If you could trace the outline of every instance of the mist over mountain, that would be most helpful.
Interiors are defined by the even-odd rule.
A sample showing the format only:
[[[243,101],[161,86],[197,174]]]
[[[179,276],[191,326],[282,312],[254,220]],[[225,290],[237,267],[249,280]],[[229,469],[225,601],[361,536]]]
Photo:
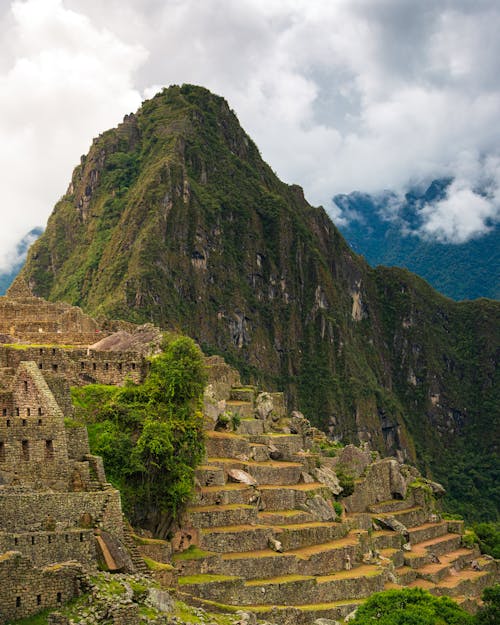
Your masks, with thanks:
[[[43,230],[42,228],[34,228],[18,243],[15,252],[15,258],[13,261],[12,268],[8,271],[0,273],[0,295],[4,295],[14,279],[16,277],[25,261],[28,250],[32,243],[42,234]]]
[[[409,191],[402,200],[394,194],[389,192],[377,195],[372,195],[355,192],[349,194],[337,195],[332,200],[342,210],[347,222],[339,227],[349,243],[356,252],[363,255],[372,266],[380,265],[395,266],[406,268],[422,277],[443,294],[456,300],[465,300],[483,297],[500,300],[500,224],[490,224],[490,231],[461,243],[437,240],[423,230],[425,215],[430,207],[445,199],[452,179],[434,180],[426,189]]]
[[[499,303],[485,299],[461,304],[443,297],[417,276],[403,269],[372,268],[351,249],[323,209],[309,205],[300,187],[282,183],[264,161],[225,100],[200,87],[185,85],[166,88],[116,127],[99,136],[74,171],[68,191],[56,205],[44,233],[32,247],[21,274],[36,295],[81,306],[94,316],[153,322],[164,328],[178,329],[196,339],[207,353],[218,353],[238,367],[245,381],[256,381],[269,388],[285,389],[290,406],[300,408],[311,421],[344,442],[367,442],[373,449],[418,463],[424,472],[443,482],[450,492],[449,505],[473,518],[495,518],[498,513],[498,397]]]

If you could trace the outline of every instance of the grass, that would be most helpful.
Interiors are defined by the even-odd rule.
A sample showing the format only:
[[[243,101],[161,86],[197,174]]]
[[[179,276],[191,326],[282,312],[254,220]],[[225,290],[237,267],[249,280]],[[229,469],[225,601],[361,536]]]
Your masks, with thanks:
[[[170,571],[175,570],[173,566],[167,563],[162,563],[154,560],[148,557],[144,557],[143,559],[147,566],[149,570],[156,571]]]
[[[222,582],[237,581],[241,579],[241,578],[234,576],[221,575],[209,574],[198,574],[200,575],[184,576],[178,578],[178,585],[191,585],[209,583],[217,583]]]
[[[173,559],[175,561],[181,561],[198,560],[215,555],[217,555],[213,552],[205,551],[193,545],[192,544],[189,548],[180,553],[174,554]]]

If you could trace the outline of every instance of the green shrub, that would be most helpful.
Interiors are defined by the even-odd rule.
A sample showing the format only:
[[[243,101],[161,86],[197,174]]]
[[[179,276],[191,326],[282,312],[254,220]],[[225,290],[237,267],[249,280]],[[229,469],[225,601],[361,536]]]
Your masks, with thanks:
[[[87,422],[91,451],[103,457],[108,479],[121,491],[125,511],[134,518],[152,512],[166,513],[174,520],[192,494],[194,470],[204,454],[203,431],[203,418],[200,409],[206,377],[202,353],[192,340],[186,337],[171,337],[163,346],[163,352],[151,359],[150,370],[143,384],[129,384],[122,388],[93,385],[71,390],[80,420]]]
[[[478,625],[498,625],[500,622],[500,583],[488,588],[483,591],[482,598],[484,604],[477,613],[475,619],[475,623]]]
[[[473,529],[478,539],[479,546],[483,554],[487,554],[497,559],[500,559],[500,522],[492,522],[490,523],[485,522],[481,523],[473,524]]]
[[[354,492],[355,484],[354,477],[346,471],[344,467],[340,467],[335,470],[339,483],[343,490],[341,494],[343,498],[349,496]]]
[[[392,590],[376,593],[357,609],[355,618],[350,623],[354,625],[474,625],[474,617],[469,614],[448,597],[434,597],[428,592],[418,588],[405,588],[401,590]]]

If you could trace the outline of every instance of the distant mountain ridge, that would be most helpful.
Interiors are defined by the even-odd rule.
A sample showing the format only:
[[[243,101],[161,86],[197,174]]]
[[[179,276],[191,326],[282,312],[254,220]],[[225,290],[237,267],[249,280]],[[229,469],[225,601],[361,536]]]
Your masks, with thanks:
[[[16,253],[18,260],[9,272],[0,273],[0,296],[5,294],[7,290],[19,272],[25,260],[28,250],[31,245],[43,232],[42,228],[37,227],[31,230],[28,234],[24,236],[18,244],[16,249]]]
[[[358,192],[335,196],[332,201],[349,216],[348,225],[338,227],[356,252],[363,255],[372,266],[382,265],[403,267],[421,276],[440,292],[454,300],[467,300],[481,298],[500,299],[500,225],[496,225],[491,232],[462,244],[450,244],[424,240],[414,233],[421,225],[419,207],[444,198],[450,179],[435,180],[424,192],[413,191],[406,194],[404,203],[399,208],[397,215],[391,215],[387,208],[395,198],[391,193],[375,196]]]

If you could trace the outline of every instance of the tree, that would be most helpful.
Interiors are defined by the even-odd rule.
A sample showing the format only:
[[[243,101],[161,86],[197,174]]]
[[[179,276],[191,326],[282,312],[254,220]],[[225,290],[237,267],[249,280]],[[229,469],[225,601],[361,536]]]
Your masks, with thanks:
[[[448,597],[435,597],[426,591],[418,588],[405,588],[400,590],[390,590],[374,594],[362,605],[358,608],[355,618],[350,622],[353,625],[474,625],[474,617],[467,613]]]

